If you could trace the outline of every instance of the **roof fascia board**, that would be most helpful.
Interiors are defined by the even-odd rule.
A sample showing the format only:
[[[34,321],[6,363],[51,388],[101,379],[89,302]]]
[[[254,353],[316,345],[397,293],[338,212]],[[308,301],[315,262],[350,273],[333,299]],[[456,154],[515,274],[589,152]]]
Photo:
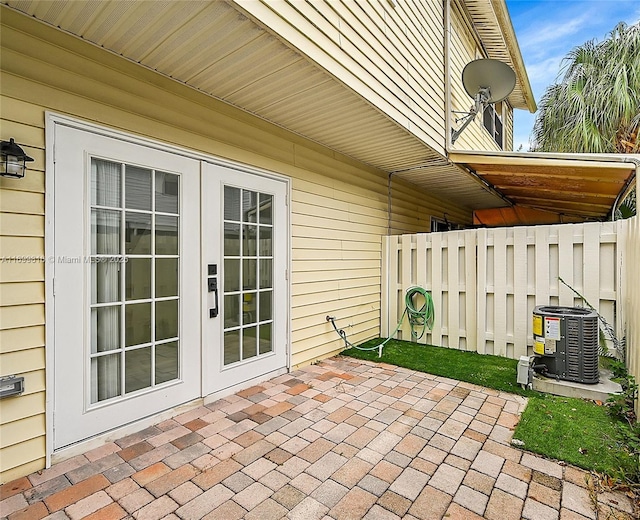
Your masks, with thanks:
[[[617,155],[593,154],[576,154],[541,152],[503,152],[457,151],[449,153],[449,160],[457,164],[464,164],[478,162],[490,165],[497,165],[516,164],[534,166],[564,166],[592,168],[597,167],[604,167],[625,170],[636,170],[638,159],[621,154]]]
[[[537,106],[535,99],[517,39],[511,20],[505,0],[491,0],[497,20],[503,34],[508,51],[512,59],[516,74],[520,77],[522,90],[530,113],[536,112]]]

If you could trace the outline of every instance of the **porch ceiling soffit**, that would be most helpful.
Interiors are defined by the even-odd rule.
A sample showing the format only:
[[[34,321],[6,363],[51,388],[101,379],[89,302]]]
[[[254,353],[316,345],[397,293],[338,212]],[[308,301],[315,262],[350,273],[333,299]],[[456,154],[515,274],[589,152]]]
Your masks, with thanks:
[[[527,110],[532,113],[536,111],[537,107],[517,40],[506,5],[505,0],[463,0],[464,6],[472,20],[475,29],[487,53],[489,58],[496,59],[508,64],[516,73],[516,86],[508,98],[513,107]]]
[[[405,128],[382,113],[332,76],[297,53],[224,1],[177,2],[165,1],[143,2],[125,2],[114,0],[95,2],[57,0],[42,2],[7,0],[8,6],[200,91],[355,159],[427,188],[432,194],[471,209],[501,206],[501,200],[461,169],[448,161]]]
[[[629,180],[635,174],[635,163],[625,162],[623,156],[586,155],[501,152],[484,153],[478,152],[456,152],[450,154],[450,160],[461,166],[469,169],[497,189],[516,205],[550,211],[560,214],[588,219],[601,219],[607,217],[620,193],[624,190]]]

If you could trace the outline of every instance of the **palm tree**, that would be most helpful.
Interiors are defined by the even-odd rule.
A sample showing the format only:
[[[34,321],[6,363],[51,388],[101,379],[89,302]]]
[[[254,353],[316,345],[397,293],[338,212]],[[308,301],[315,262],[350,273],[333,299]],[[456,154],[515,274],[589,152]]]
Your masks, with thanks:
[[[565,73],[560,83],[550,86],[543,96],[533,130],[534,143],[532,149],[536,151],[587,153],[640,153],[640,23],[631,25],[620,22],[604,41],[598,43],[594,39],[573,49],[564,60],[561,74]]]
[[[626,196],[618,206],[614,215],[616,220],[624,219],[629,218],[637,214],[637,209],[636,205],[637,197],[636,193],[638,193],[635,186]]]

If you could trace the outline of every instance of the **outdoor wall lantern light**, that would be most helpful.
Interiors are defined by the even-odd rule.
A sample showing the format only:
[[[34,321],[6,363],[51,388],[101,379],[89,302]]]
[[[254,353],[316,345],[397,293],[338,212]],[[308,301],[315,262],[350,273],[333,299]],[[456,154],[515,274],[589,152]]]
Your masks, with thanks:
[[[16,144],[13,138],[8,141],[2,141],[0,144],[0,175],[2,176],[14,178],[24,178],[26,168],[25,163],[35,160],[24,153],[22,148]]]

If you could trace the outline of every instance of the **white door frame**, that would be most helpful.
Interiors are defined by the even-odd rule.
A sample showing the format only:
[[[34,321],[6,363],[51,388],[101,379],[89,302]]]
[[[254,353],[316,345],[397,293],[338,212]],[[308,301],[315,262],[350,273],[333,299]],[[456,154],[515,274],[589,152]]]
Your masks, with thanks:
[[[242,171],[272,178],[286,183],[287,201],[291,200],[291,182],[290,178],[280,174],[212,156],[182,147],[106,127],[62,114],[45,111],[45,160],[45,195],[45,348],[46,368],[45,407],[46,429],[46,468],[50,467],[54,453],[53,442],[53,427],[55,367],[55,317],[53,301],[54,295],[54,264],[55,242],[54,229],[55,189],[54,176],[56,143],[54,138],[56,125],[62,125],[135,144]],[[151,417],[77,444],[72,449],[63,449],[56,453],[56,459],[62,459],[103,443],[107,437],[113,438],[114,432],[124,435],[152,423],[182,412],[184,407],[166,411]],[[286,342],[287,346],[286,369],[291,370],[291,276],[288,274],[286,292],[287,307],[286,314]],[[291,205],[287,204],[287,272],[291,274]],[[195,400],[191,406],[196,406],[203,402],[202,398]],[[210,401],[212,396],[203,396],[205,402]],[[235,391],[236,387],[228,389],[229,393]]]

